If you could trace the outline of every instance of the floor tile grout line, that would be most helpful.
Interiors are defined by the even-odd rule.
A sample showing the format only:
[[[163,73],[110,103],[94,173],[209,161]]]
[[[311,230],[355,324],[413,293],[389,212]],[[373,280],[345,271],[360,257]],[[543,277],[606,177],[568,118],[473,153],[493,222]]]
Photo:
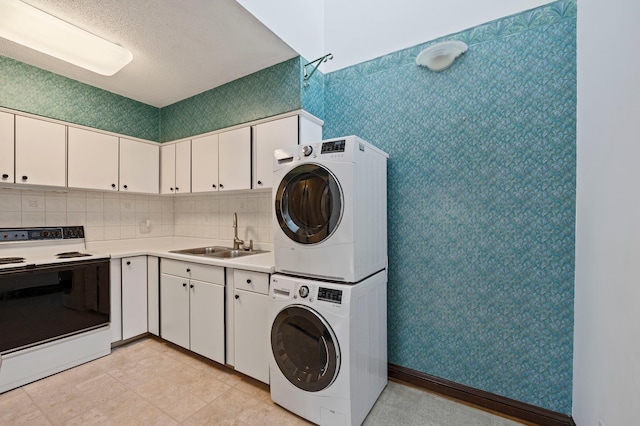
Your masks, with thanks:
[[[28,385],[23,385],[23,386],[19,388],[27,397],[31,402],[38,410],[41,414],[47,421],[49,424],[54,425],[54,424],[44,411],[40,406],[33,398],[29,392],[24,388]],[[49,377],[51,377],[52,376],[48,376],[45,378],[39,380],[44,380]]]

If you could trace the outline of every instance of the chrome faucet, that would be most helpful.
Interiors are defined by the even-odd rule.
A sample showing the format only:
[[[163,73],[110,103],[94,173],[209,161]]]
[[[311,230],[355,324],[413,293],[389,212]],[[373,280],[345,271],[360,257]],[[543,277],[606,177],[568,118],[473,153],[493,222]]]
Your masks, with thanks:
[[[239,250],[244,243],[244,241],[239,239],[238,236],[238,228],[237,217],[237,213],[234,212],[233,221],[234,234],[233,245],[233,249],[235,250]]]

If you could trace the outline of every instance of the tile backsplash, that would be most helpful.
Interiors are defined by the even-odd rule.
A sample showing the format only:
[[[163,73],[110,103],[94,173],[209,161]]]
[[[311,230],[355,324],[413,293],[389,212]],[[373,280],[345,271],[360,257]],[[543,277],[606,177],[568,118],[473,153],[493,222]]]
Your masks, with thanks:
[[[247,242],[251,240],[257,243],[272,243],[271,191],[244,191],[230,193],[201,195],[195,195],[174,198],[174,235],[188,237],[200,237],[227,240],[232,240],[234,235],[233,225],[233,213],[238,212],[238,237]]]
[[[63,192],[10,189],[0,189],[0,227],[24,227],[84,225],[87,241],[95,241],[174,236],[198,237],[231,240],[233,236],[232,219],[234,211],[238,213],[238,237],[245,240],[253,239],[255,243],[271,243],[271,191],[252,192],[248,191],[220,194],[193,195],[177,197],[154,195],[129,194],[94,191],[73,191]]]

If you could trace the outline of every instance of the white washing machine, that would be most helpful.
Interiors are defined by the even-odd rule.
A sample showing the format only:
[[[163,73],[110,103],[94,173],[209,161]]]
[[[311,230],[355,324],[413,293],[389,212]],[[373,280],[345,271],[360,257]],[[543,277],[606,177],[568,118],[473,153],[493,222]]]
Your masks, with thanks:
[[[367,415],[387,383],[387,357],[386,294],[387,274],[384,270],[356,284],[332,283],[292,277],[277,274],[272,276],[270,284],[270,304],[269,311],[271,351],[270,368],[270,381],[271,397],[274,402],[292,412],[316,424],[336,426],[360,425]]]
[[[274,184],[273,188],[274,216],[274,251],[276,272],[341,282],[355,283],[387,267],[387,179],[386,170],[387,154],[354,135],[305,145],[276,150],[274,154]]]

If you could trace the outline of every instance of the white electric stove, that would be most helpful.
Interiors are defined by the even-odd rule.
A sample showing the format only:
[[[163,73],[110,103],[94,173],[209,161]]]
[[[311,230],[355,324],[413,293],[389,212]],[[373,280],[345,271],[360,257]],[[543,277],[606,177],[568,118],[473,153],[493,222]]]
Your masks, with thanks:
[[[103,253],[91,253],[86,251],[84,228],[80,226],[65,226],[61,227],[13,228],[0,228],[0,393],[17,387],[108,354],[111,348],[110,317],[110,256]]]
[[[0,270],[22,268],[33,268],[45,265],[109,258],[107,254],[87,251],[83,226],[63,226],[61,227],[12,228],[0,228]]]

